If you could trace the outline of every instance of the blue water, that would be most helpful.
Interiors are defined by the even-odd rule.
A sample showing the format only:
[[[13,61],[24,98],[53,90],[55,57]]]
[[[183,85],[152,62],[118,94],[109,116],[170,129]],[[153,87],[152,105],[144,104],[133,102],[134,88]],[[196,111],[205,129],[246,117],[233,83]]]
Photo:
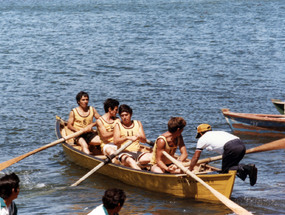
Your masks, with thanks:
[[[0,163],[56,140],[54,129],[56,114],[67,120],[70,109],[76,106],[75,96],[81,89],[90,93],[90,104],[103,114],[103,103],[105,99],[111,97],[130,105],[134,111],[133,118],[141,120],[147,137],[153,140],[167,129],[167,122],[171,116],[181,116],[186,119],[187,125],[184,131],[184,138],[190,157],[195,152],[195,127],[201,123],[210,123],[214,130],[223,130],[231,132],[220,110],[224,107],[236,112],[263,113],[279,114],[271,103],[270,98],[284,99],[285,42],[284,38],[285,0],[183,0],[177,1],[154,0],[122,0],[82,1],[76,0],[24,1],[0,0],[0,87],[1,91],[0,104]],[[68,162],[59,145],[31,156],[2,171],[2,173],[16,172],[21,180],[21,191],[16,201],[20,214],[86,214],[93,208],[100,203],[104,190],[112,186],[123,188],[127,194],[127,201],[120,214],[233,214],[224,204],[212,204],[177,198],[132,187],[100,175],[96,174],[75,188],[67,188],[89,171]],[[243,161],[247,163],[255,163],[258,168],[258,183],[253,187],[237,178],[231,200],[255,214],[285,214],[284,150],[268,152],[246,155]],[[272,141],[271,138],[240,136],[249,148]],[[204,151],[201,157],[208,157],[217,155]],[[220,166],[218,161],[212,165]]]

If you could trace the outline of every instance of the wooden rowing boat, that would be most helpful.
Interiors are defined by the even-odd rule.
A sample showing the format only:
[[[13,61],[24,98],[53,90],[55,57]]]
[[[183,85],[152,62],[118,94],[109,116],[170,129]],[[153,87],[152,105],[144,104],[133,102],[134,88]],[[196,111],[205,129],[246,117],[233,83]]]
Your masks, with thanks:
[[[283,115],[261,114],[243,113],[239,113],[231,112],[229,109],[225,108],[221,110],[226,120],[233,132],[233,133],[237,134],[241,134],[256,135],[272,137],[284,137],[285,135],[285,116]]]
[[[285,102],[278,99],[271,99],[272,102],[276,108],[280,113],[280,114],[284,115],[284,114],[285,110],[284,112],[285,106]]]
[[[156,192],[165,193],[180,197],[206,201],[219,201],[211,192],[202,185],[186,174],[180,174],[154,173],[147,170],[147,166],[144,170],[137,170],[123,166],[116,162],[114,163],[108,163],[97,171],[99,173],[115,179],[130,185]],[[231,171],[226,174],[218,174],[216,171],[220,169],[205,164],[196,167],[196,174],[209,185],[227,197],[230,198],[233,188],[235,179],[236,171]],[[99,150],[94,150],[92,155],[88,155],[80,151],[80,147],[74,144],[73,140],[69,140],[61,144],[68,159],[80,166],[90,169],[92,169],[100,163],[104,161],[105,157]],[[67,123],[57,117],[56,124],[56,134],[59,139],[70,134],[71,132],[67,127]],[[147,146],[141,145],[141,151],[151,151],[151,148]],[[189,163],[189,160],[185,161]]]

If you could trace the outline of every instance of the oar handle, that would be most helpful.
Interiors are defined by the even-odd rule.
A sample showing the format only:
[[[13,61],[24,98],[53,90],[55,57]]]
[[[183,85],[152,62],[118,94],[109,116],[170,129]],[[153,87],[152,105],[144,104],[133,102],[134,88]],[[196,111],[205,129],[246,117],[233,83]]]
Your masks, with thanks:
[[[248,211],[235,203],[219,192],[206,183],[200,178],[193,173],[187,168],[185,167],[178,161],[166,152],[164,150],[162,153],[177,166],[184,172],[190,176],[194,179],[199,182],[204,186],[211,192],[223,203],[234,212],[237,214],[247,215],[251,214],[253,214]]]
[[[76,186],[79,184],[95,172],[106,164],[110,162],[112,162],[110,161],[124,150],[130,145],[132,144],[132,141],[131,140],[129,141],[128,142],[118,149],[112,154],[105,159],[104,162],[102,162],[95,167],[86,174],[73,184],[72,183],[71,187]]]
[[[246,150],[246,152],[247,154],[252,153],[268,151],[272,150],[285,149],[285,138],[283,138],[281,139],[267,143],[250,149]]]
[[[146,143],[153,147],[154,146],[154,142],[148,139],[146,139]]]
[[[221,160],[222,159],[222,155],[220,155],[218,156],[213,157],[202,159],[197,161],[197,164],[206,163],[213,162],[211,161]]]

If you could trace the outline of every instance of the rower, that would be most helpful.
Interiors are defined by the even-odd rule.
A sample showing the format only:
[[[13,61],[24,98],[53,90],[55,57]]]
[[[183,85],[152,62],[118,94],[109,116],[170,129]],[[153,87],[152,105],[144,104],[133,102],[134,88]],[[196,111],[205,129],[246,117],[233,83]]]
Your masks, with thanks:
[[[181,153],[180,158],[179,156],[178,161],[182,162],[186,159],[188,155],[186,147],[183,138],[182,133],[186,125],[186,121],[181,117],[172,117],[168,122],[168,131],[159,136],[155,142],[152,155],[151,164],[152,164],[151,171],[158,173],[182,173],[180,169],[167,158],[164,156],[162,152],[165,151],[173,157],[178,147]]]
[[[93,107],[88,105],[89,101],[89,96],[87,92],[81,91],[76,95],[76,99],[78,106],[79,107],[73,108],[70,112],[68,122],[68,128],[72,131],[76,132],[84,128],[85,132],[85,133],[75,139],[75,142],[81,146],[82,147],[82,151],[87,154],[91,154],[90,150],[89,149],[89,144],[92,145],[100,145],[100,139],[97,134],[97,133],[92,130],[92,127],[96,125],[96,121],[94,124],[93,122],[93,118],[98,119],[100,116],[96,109]]]
[[[118,109],[119,103],[120,102],[115,99],[109,98],[105,100],[104,105],[105,114],[98,119],[97,122],[97,128],[99,136],[101,140],[101,150],[103,154],[108,156],[112,154],[117,150],[117,146],[113,143],[113,139],[114,129],[115,123],[119,121],[119,119],[117,116]]]
[[[135,169],[141,170],[140,165],[144,165],[150,163],[151,153],[147,152],[140,152],[140,142],[145,143],[147,142],[144,130],[142,124],[139,120],[132,120],[132,112],[133,114],[132,108],[125,104],[124,104],[119,107],[119,113],[121,120],[115,124],[114,133],[114,143],[119,147],[125,144],[130,140],[134,142],[124,150],[119,156],[120,161],[123,165],[131,167]]]

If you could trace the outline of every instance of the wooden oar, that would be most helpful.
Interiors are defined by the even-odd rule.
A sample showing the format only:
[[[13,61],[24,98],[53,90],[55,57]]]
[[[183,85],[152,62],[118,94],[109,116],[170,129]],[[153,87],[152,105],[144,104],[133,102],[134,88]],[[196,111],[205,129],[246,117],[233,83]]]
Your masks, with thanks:
[[[146,143],[153,147],[154,146],[154,142],[148,139],[146,139]]]
[[[237,214],[241,215],[246,215],[253,214],[248,211],[235,203],[219,192],[206,183],[200,178],[193,173],[187,168],[183,166],[183,164],[178,161],[170,155],[167,152],[163,151],[163,154],[177,166],[184,172],[200,183],[204,186],[215,196],[224,204],[234,212]]]
[[[272,150],[285,149],[285,138],[284,138],[282,139],[281,139],[264,144],[250,149],[246,150],[246,154],[261,152],[268,151]],[[197,164],[206,163],[208,163],[212,161],[220,160],[222,159],[222,155],[220,155],[218,156],[212,157],[199,160],[198,160]]]
[[[99,169],[108,163],[111,162],[114,157],[115,157],[130,145],[132,144],[132,141],[131,140],[129,141],[120,148],[117,150],[111,155],[107,157],[104,161],[105,162],[103,162],[99,164],[95,167],[82,177],[76,182],[75,183],[71,185],[71,187],[76,186],[91,175]]]
[[[74,138],[78,136],[79,136],[85,132],[82,130],[79,131],[74,133],[73,133],[63,138],[57,140],[53,142],[36,149],[32,151],[17,157],[4,162],[0,164],[0,171],[12,165],[29,156],[36,153],[48,148],[54,146],[59,143],[63,142],[69,139]]]

